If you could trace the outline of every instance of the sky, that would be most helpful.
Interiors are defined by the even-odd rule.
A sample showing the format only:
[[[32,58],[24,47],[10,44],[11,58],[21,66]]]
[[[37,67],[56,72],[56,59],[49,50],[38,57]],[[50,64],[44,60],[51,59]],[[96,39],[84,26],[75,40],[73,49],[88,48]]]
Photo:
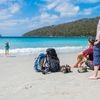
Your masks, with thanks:
[[[0,34],[3,36],[20,36],[25,33],[35,29],[51,25],[57,25],[63,23],[65,23],[73,21],[84,18],[91,18],[95,17],[100,16],[100,0],[0,0]]]

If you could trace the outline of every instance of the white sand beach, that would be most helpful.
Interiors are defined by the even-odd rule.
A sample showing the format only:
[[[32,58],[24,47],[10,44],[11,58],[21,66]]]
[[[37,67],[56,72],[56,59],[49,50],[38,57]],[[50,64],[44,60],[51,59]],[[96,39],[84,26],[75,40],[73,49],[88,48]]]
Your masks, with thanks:
[[[72,73],[64,74],[60,72],[56,73],[46,74],[48,75],[43,75],[40,73],[36,73],[33,69],[33,63],[34,57],[32,56],[13,56],[7,57],[4,56],[0,57],[0,100],[100,100],[100,94],[99,96],[100,90],[100,80],[89,80],[88,78],[92,73],[92,71],[90,69],[89,72],[83,73],[78,73],[76,68],[72,68]],[[61,65],[66,64],[70,64],[70,65],[74,64],[77,53],[75,53],[64,54],[58,55],[60,59],[61,63]]]

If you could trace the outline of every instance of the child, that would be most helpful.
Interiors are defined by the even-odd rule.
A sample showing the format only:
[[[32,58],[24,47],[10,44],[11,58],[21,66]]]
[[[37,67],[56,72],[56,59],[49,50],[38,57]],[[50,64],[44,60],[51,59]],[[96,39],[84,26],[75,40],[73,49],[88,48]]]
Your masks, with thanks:
[[[82,53],[77,56],[77,61],[74,65],[73,67],[76,68],[81,67],[82,64],[86,61],[88,60],[86,59],[93,61],[93,53],[94,39],[92,38],[88,40],[88,42],[89,48],[88,48],[82,52]]]
[[[9,55],[9,43],[7,41],[5,44],[5,55]]]
[[[88,78],[93,79],[98,79],[99,78],[98,75],[98,71],[100,67],[100,18],[99,20],[99,24],[98,22],[97,28],[96,41],[94,44],[94,56],[93,54],[94,58],[94,62],[93,60],[94,66],[94,71],[93,75]]]

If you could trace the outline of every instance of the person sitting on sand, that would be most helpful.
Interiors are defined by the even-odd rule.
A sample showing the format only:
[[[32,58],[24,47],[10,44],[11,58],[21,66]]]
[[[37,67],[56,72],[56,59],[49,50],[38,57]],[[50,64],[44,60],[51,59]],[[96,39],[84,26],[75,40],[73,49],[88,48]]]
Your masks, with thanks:
[[[82,64],[88,60],[93,61],[93,49],[95,40],[92,38],[91,37],[88,41],[88,43],[89,47],[80,54],[77,56],[77,60],[73,67],[76,68],[81,67]]]
[[[5,55],[9,55],[9,47],[10,49],[9,44],[7,41],[5,44]]]

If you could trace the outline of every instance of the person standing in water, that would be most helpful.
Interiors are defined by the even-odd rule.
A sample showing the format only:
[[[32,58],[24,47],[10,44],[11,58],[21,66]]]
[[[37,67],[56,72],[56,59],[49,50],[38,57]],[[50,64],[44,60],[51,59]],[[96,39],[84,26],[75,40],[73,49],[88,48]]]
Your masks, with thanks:
[[[98,75],[98,71],[100,67],[100,18],[99,20],[99,24],[98,22],[97,29],[96,40],[94,44],[94,56],[93,54],[94,61],[93,59],[94,67],[94,71],[93,75],[88,78],[92,79],[96,79],[100,78]]]
[[[5,54],[6,56],[9,55],[9,51],[10,45],[9,47],[9,42],[6,42],[5,45]]]

